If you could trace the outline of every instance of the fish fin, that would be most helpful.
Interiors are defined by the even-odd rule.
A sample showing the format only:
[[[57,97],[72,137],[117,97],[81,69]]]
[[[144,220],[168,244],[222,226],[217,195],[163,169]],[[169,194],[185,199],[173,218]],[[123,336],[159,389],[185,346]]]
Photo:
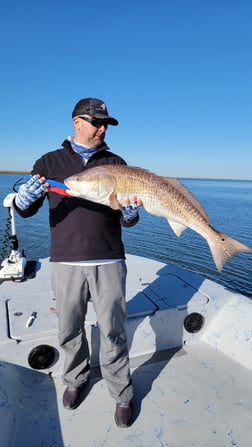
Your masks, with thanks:
[[[170,226],[176,235],[179,237],[182,233],[187,227],[184,224],[172,221],[171,221],[168,219],[167,219]]]
[[[217,238],[213,238],[210,240],[208,242],[215,264],[218,271],[221,272],[224,264],[226,262],[233,256],[237,253],[242,252],[252,252],[252,249],[236,240],[230,237],[225,234],[216,232],[220,236]]]
[[[117,210],[120,209],[119,203],[117,199],[117,194],[113,191],[115,190],[112,190],[108,197],[109,201],[109,205],[113,210]]]
[[[166,177],[160,177],[165,181],[170,185],[173,186],[176,190],[189,200],[192,204],[201,214],[206,220],[209,224],[209,218],[205,210],[202,205],[201,205],[193,194],[182,184],[177,180],[174,178]]]

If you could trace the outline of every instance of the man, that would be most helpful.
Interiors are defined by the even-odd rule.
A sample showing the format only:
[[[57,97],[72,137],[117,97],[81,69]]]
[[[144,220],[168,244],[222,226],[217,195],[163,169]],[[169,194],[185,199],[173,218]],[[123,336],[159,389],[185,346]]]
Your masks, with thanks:
[[[80,402],[81,393],[88,381],[90,366],[90,356],[84,325],[88,301],[92,298],[100,331],[100,365],[102,374],[107,383],[111,396],[116,400],[115,421],[119,427],[127,427],[132,423],[133,417],[132,397],[133,391],[129,367],[128,349],[125,328],[126,312],[125,293],[126,270],[124,249],[121,237],[121,225],[132,226],[139,221],[138,209],[142,202],[135,197],[131,205],[126,198],[121,210],[113,210],[108,207],[81,199],[62,196],[53,192],[48,192],[46,178],[62,182],[67,177],[94,166],[108,164],[126,164],[122,158],[110,151],[104,140],[106,131],[108,125],[117,125],[118,121],[109,115],[105,104],[101,100],[94,98],[80,99],[74,108],[72,115],[75,135],[66,139],[62,148],[44,155],[35,162],[32,171],[32,178],[25,184],[21,186],[15,198],[15,208],[24,218],[36,214],[47,195],[49,201],[51,240],[51,249],[50,253],[52,289],[55,295],[59,324],[59,343],[65,354],[63,382],[66,386],[63,397],[63,406],[68,409],[76,408]]]

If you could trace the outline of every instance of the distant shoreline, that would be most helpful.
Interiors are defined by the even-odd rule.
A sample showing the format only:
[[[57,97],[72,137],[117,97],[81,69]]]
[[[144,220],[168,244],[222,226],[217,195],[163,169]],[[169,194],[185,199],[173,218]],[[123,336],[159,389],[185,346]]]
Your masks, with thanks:
[[[222,181],[238,181],[251,182],[252,180],[252,179],[238,179],[226,178],[222,179],[220,178],[210,178],[192,177],[174,177],[177,179],[181,181],[186,180],[199,180]],[[0,170],[0,174],[30,174],[30,171],[22,170]]]
[[[0,170],[0,174],[30,174],[30,171],[29,171],[21,170],[23,171],[15,170]]]

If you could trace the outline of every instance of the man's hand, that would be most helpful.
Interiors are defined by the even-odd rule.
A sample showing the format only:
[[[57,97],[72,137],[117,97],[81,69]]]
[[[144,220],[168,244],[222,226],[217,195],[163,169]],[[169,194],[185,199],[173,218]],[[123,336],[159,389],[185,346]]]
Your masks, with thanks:
[[[45,181],[45,177],[41,177],[38,175],[33,175],[25,184],[21,185],[17,194],[16,193],[15,202],[17,207],[22,211],[26,209],[35,202],[47,192],[48,185]]]
[[[139,209],[142,205],[142,201],[141,200],[136,197],[138,196],[132,195],[131,200],[128,198],[126,198],[121,205],[122,205],[121,210],[123,218],[123,223],[127,225],[125,226],[129,226],[133,225],[138,222],[139,218]]]

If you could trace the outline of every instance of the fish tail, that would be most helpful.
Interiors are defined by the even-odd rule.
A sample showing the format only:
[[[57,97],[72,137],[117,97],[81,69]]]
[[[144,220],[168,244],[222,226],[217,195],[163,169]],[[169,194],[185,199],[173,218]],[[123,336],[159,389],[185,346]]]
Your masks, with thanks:
[[[233,256],[237,253],[242,252],[252,252],[252,249],[236,240],[230,237],[225,234],[216,232],[218,236],[208,240],[208,242],[215,264],[218,271],[221,272],[224,264]]]

